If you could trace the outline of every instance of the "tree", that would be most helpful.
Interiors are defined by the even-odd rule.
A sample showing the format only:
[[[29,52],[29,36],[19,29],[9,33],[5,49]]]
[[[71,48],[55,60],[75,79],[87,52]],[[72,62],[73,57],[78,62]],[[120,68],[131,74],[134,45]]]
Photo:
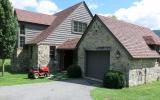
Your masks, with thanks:
[[[4,74],[4,69],[5,63],[5,59],[10,58],[11,58],[12,55],[15,48],[16,44],[18,29],[18,24],[16,16],[15,17],[14,12],[10,2],[8,1],[10,0],[0,0],[0,59],[2,59],[2,77]]]
[[[118,18],[114,15],[110,16],[114,19],[116,19]]]

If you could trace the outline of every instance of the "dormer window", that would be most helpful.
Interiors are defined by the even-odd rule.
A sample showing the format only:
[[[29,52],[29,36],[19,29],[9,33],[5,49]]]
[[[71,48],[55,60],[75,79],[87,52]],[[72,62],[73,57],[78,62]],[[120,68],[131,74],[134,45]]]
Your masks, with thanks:
[[[73,33],[78,33],[82,34],[85,30],[87,28],[87,24],[83,22],[77,21],[73,21],[73,31],[72,29]]]
[[[160,53],[160,46],[159,42],[155,41],[153,37],[151,36],[143,36],[143,38],[148,46],[150,46],[148,47],[152,50],[158,51],[156,52]]]

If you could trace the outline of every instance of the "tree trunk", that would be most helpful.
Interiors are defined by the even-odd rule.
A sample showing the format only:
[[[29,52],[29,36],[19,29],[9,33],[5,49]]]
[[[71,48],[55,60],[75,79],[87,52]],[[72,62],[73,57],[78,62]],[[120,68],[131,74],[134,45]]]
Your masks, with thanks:
[[[2,78],[4,76],[5,68],[5,59],[2,59]]]

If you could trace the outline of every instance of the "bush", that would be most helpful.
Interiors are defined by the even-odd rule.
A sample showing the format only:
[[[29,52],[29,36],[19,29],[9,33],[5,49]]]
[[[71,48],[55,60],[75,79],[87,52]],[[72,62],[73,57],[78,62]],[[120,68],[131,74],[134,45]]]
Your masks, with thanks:
[[[81,70],[80,66],[76,65],[72,65],[68,67],[67,71],[67,75],[71,78],[80,78],[81,76]]]
[[[106,72],[104,76],[103,83],[104,87],[111,88],[119,89],[124,87],[125,86],[124,75],[123,73],[119,71],[110,70]]]

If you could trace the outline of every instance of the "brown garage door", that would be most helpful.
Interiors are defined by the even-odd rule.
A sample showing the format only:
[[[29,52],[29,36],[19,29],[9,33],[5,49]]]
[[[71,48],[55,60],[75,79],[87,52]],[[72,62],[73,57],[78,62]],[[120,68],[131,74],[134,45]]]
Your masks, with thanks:
[[[93,78],[102,80],[104,75],[104,74],[109,67],[110,63],[110,52],[108,51],[86,51],[86,75],[87,77],[91,77]]]

